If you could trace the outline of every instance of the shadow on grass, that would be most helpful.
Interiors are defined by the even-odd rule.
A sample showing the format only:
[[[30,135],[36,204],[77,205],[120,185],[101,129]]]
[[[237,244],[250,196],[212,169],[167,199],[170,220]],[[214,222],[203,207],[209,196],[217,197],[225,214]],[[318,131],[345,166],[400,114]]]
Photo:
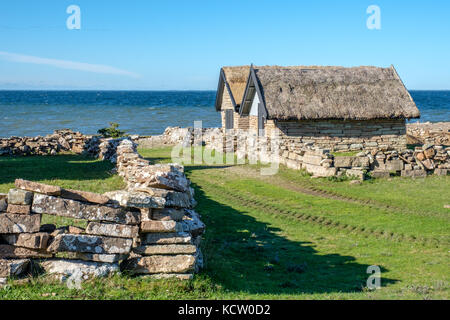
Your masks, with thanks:
[[[111,176],[109,171],[114,168],[113,164],[107,161],[102,161],[79,155],[63,155],[52,156],[28,156],[20,157],[4,156],[0,157],[0,184],[5,183],[13,183],[16,178],[20,178],[34,181],[58,179],[73,180],[90,180],[105,179]]]
[[[289,240],[279,234],[282,230],[271,227],[266,223],[257,220],[245,211],[241,211],[209,198],[198,185],[194,185],[198,204],[196,209],[201,215],[203,221],[206,225],[206,231],[202,245],[206,266],[203,272],[215,282],[227,290],[257,294],[299,294],[341,293],[361,292],[366,285],[368,265],[357,263],[354,257],[335,254],[329,254],[321,255],[315,250],[310,242],[301,242]],[[396,282],[397,280],[382,278],[381,285],[385,286]],[[382,275],[388,269],[381,268]]]

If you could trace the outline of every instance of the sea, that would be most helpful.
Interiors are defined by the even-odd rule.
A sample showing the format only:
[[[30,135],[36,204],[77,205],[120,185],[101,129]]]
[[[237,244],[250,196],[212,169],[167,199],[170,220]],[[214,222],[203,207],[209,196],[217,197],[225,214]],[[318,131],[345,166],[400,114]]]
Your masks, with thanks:
[[[67,128],[87,134],[96,134],[100,128],[108,127],[110,122],[119,123],[120,129],[125,131],[129,134],[150,135],[160,134],[169,126],[177,126],[184,127],[193,126],[195,121],[201,120],[203,127],[216,127],[221,125],[220,114],[214,110],[216,91],[11,91],[1,90],[0,95],[0,137],[21,136],[43,136],[51,133],[57,129]],[[450,121],[450,91],[410,91],[411,95],[416,103],[421,113],[420,122],[431,122]]]

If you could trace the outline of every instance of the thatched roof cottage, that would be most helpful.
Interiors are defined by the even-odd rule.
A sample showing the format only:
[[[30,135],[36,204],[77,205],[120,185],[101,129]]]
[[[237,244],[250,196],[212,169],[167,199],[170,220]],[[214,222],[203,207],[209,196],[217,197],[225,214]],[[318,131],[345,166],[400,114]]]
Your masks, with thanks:
[[[267,136],[275,129],[289,145],[311,143],[334,150],[355,150],[376,148],[387,149],[401,149],[406,147],[406,129],[405,120],[420,117],[419,111],[393,66],[386,68],[373,67],[369,66],[348,68],[340,67],[305,67],[301,66],[289,67],[271,66],[255,67],[251,65],[239,109],[239,118],[248,120],[248,129],[258,129],[259,133]]]
[[[217,91],[215,107],[216,107],[216,111],[221,112],[222,122],[222,127],[228,129],[237,128],[248,129],[249,123],[249,117],[241,117],[239,113],[240,106],[247,83],[250,70],[250,66],[237,66],[235,67],[223,67],[220,71],[219,82]]]

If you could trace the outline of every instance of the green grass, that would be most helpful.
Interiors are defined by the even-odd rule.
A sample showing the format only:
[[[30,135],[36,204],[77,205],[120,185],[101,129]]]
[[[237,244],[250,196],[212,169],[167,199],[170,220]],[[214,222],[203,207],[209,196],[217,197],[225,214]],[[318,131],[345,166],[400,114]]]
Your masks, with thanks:
[[[152,280],[147,278],[134,278],[127,275],[116,275],[108,279],[99,279],[86,282],[81,290],[72,290],[43,276],[22,280],[11,281],[8,287],[0,290],[0,298],[9,299],[286,299],[449,299],[449,209],[444,209],[444,204],[450,204],[450,177],[430,177],[419,180],[396,178],[365,181],[360,185],[350,185],[348,181],[335,182],[324,179],[312,179],[302,172],[281,168],[276,176],[260,176],[258,165],[218,166],[187,165],[185,169],[195,188],[198,204],[197,209],[207,227],[202,244],[206,265],[205,269],[191,281]],[[122,179],[108,173],[112,168],[111,164],[75,156],[59,156],[42,158],[0,158],[0,192],[6,192],[16,177],[41,181],[84,190],[102,192],[122,188]],[[382,271],[382,289],[373,291],[366,289],[367,266],[378,265]],[[155,163],[170,162],[170,148],[139,149],[142,155]]]

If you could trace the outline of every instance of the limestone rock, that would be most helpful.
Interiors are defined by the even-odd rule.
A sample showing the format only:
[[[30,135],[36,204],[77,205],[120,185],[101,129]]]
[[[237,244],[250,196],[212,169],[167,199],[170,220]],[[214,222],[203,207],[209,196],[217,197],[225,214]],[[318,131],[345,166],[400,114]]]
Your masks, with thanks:
[[[167,208],[163,208],[165,209],[154,209],[152,210],[151,219],[155,220],[168,221],[168,220],[181,221],[185,215],[185,210],[183,209]]]
[[[68,226],[68,233],[73,234],[81,234],[85,233],[85,229],[79,227],[73,226]]]
[[[128,255],[124,254],[95,254],[91,253],[71,252],[65,252],[61,253],[56,253],[54,257],[59,258],[74,260],[92,261],[96,262],[111,263],[116,263],[127,258]]]
[[[182,171],[178,170],[176,166],[168,164],[159,164],[155,165],[149,165],[135,173],[136,182],[140,184],[140,186],[145,187],[150,187],[163,189],[174,190],[182,192],[186,192],[189,187],[190,183]]]
[[[4,214],[0,214],[0,234],[23,233],[30,233],[39,232],[40,226],[40,221],[41,219],[40,215],[35,214],[31,215],[26,215],[6,213]]]
[[[10,260],[0,259],[0,277],[12,277],[19,276],[27,270],[30,263],[30,259],[16,259]]]
[[[55,238],[49,246],[47,250],[50,252],[77,252],[103,254],[125,254],[130,252],[132,243],[132,239],[116,238],[99,236],[85,235],[59,234]]]
[[[157,233],[172,232],[176,232],[183,231],[183,228],[181,224],[177,222],[172,220],[166,221],[159,221],[153,220],[151,221],[142,221],[140,227],[141,234],[142,233],[150,233],[152,232]]]
[[[61,192],[61,197],[66,199],[70,199],[79,201],[95,203],[100,204],[107,204],[110,199],[107,197],[103,195],[95,193],[83,191],[68,189],[62,189]]]
[[[363,180],[365,174],[363,170],[355,169],[347,169],[346,171],[346,175],[349,177],[353,177],[360,180]]]
[[[140,227],[134,226],[117,224],[107,223],[90,222],[87,227],[86,232],[87,234],[98,235],[127,238],[133,238],[138,236],[139,228]]]
[[[420,161],[426,160],[424,159],[426,158],[424,153],[422,152],[420,152],[416,154],[416,158]]]
[[[32,206],[28,205],[9,204],[8,203],[7,209],[7,213],[18,214],[22,214],[27,215],[31,213],[31,207]]]
[[[309,174],[310,173],[314,175],[312,176],[319,177],[327,177],[334,176],[336,173],[336,167],[326,168],[322,166],[307,164],[303,164],[303,166]]]
[[[192,239],[189,233],[184,232],[180,232],[178,233],[150,233],[143,235],[141,243],[144,245],[157,244],[188,244],[192,243]]]
[[[181,223],[183,227],[184,228],[182,228],[184,232],[188,232],[193,236],[195,237],[203,233],[205,229],[205,225],[201,220],[199,214],[193,210],[186,210],[187,214],[183,219]]]
[[[128,260],[124,261],[124,268],[130,271],[135,274],[176,273],[185,273],[194,270],[195,266],[195,256],[191,255],[177,255],[173,256],[159,255],[152,256],[147,256],[140,258],[135,258]]]
[[[390,177],[390,173],[387,171],[372,171],[371,174],[372,177],[375,178],[388,178]]]
[[[34,192],[49,195],[59,196],[61,193],[61,188],[57,186],[49,185],[35,182],[21,179],[17,179],[16,178],[15,183],[16,188]]]
[[[49,258],[53,256],[47,252],[40,250],[35,250],[27,248],[16,247],[11,245],[0,245],[0,258]]]
[[[390,161],[386,161],[385,166],[385,170],[390,172],[393,171],[400,171],[404,169],[404,164],[402,160],[388,160]]]
[[[309,154],[305,154],[303,157],[303,162],[307,164],[315,165],[319,166],[320,165],[322,160],[322,156],[315,155]]]
[[[368,157],[364,157],[344,156],[334,157],[334,166],[337,168],[348,168],[357,167],[368,168],[370,164],[370,161]]]
[[[40,194],[36,194],[32,206],[32,212],[38,213],[42,213],[79,219],[84,219],[90,221],[105,221],[126,224],[138,224],[140,220],[140,213],[124,210],[123,208],[103,205],[92,204],[88,204],[73,200],[64,199]]]
[[[143,255],[166,255],[187,254],[192,254],[196,253],[197,249],[196,245],[186,244],[167,244],[163,245],[145,245],[132,249],[135,253]]]
[[[435,168],[435,164],[434,164],[433,160],[429,159],[425,159],[427,160],[422,161],[422,165],[427,169],[429,170],[433,170]]]
[[[48,241],[50,237],[48,233],[41,232],[37,233],[28,233],[12,234],[0,236],[6,242],[11,245],[33,249],[43,249],[47,248]]]
[[[62,259],[60,260],[50,260],[44,261],[40,263],[41,267],[49,274],[55,274],[65,276],[62,280],[65,280],[69,277],[76,275],[78,280],[85,280],[92,277],[104,277],[120,270],[117,264],[104,263],[83,261],[77,260],[66,260]]]
[[[20,189],[10,189],[8,193],[8,204],[27,205],[31,205],[33,198],[33,193],[31,192]]]
[[[404,177],[414,177],[412,178],[419,177],[426,177],[427,175],[426,171],[424,170],[402,170],[401,172],[401,176]]]
[[[172,207],[185,208],[192,206],[190,195],[188,193],[165,190],[166,189],[148,188],[141,188],[131,191],[117,191],[105,193],[106,196],[118,202],[121,206],[133,208],[157,208]]]
[[[166,202],[164,198],[160,197],[156,197],[144,192],[130,192],[121,190],[119,191],[114,191],[105,193],[104,195],[109,197],[112,200],[117,201],[119,205],[126,207],[135,208],[164,208]]]
[[[435,156],[436,152],[435,152],[434,148],[430,147],[423,151],[425,158],[430,159],[431,159]]]
[[[7,205],[6,199],[0,199],[0,212],[3,212],[7,210],[7,209],[8,203]]]

